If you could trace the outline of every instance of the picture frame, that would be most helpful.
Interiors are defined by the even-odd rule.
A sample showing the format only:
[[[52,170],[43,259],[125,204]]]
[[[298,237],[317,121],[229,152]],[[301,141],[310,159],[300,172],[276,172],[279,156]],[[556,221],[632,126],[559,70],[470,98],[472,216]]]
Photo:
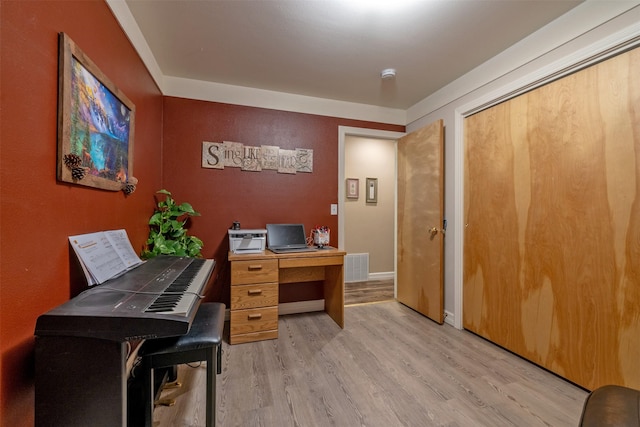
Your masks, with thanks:
[[[346,181],[346,197],[350,199],[358,199],[359,197],[359,179],[355,178],[347,178]]]
[[[58,118],[57,177],[59,181],[88,186],[111,191],[123,191],[127,194],[132,192],[137,181],[133,176],[133,155],[135,120],[135,105],[107,77],[87,55],[64,33],[59,33]]]
[[[377,203],[378,189],[378,178],[366,178],[366,203]]]

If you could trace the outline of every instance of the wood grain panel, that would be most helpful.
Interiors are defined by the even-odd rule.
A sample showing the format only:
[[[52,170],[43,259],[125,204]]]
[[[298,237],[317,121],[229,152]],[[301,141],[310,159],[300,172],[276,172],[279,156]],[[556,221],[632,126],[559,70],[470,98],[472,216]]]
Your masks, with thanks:
[[[627,70],[625,83],[606,92],[614,99],[621,98],[615,105],[619,106],[617,111],[624,117],[628,116],[629,120],[622,121],[619,127],[611,128],[612,138],[629,140],[633,143],[624,145],[625,150],[610,150],[617,154],[616,163],[607,163],[608,169],[615,169],[622,164],[621,172],[628,170],[628,174],[619,173],[614,175],[618,180],[610,180],[616,188],[610,188],[609,195],[621,209],[613,212],[614,224],[614,234],[620,236],[615,242],[617,264],[622,275],[618,292],[619,299],[618,314],[620,321],[618,325],[618,345],[617,352],[620,364],[620,372],[626,383],[635,388],[640,388],[640,365],[638,361],[640,354],[640,182],[640,81],[637,76],[640,69],[640,54],[637,49],[630,54],[624,56],[620,61],[627,58],[630,63],[617,65]],[[603,80],[610,82],[615,81],[603,72]],[[607,73],[615,74],[615,68],[606,68]],[[607,152],[607,158],[614,157]]]
[[[344,270],[342,265],[336,266],[325,266],[324,296],[325,298],[325,310],[329,315],[341,328],[345,328],[344,317]]]
[[[278,330],[277,329],[273,330],[263,331],[236,335],[230,336],[230,344],[240,344],[258,341],[276,339],[278,338]]]
[[[286,268],[307,267],[314,266],[339,265],[343,265],[344,261],[344,251],[332,251],[331,254],[339,253],[339,255],[324,255],[329,253],[316,252],[300,253],[300,255],[293,258],[283,258],[279,259],[279,268],[283,269]]]
[[[397,270],[397,300],[439,323],[443,323],[444,317],[443,268],[443,253],[444,237],[441,232],[443,217],[443,121],[439,120],[405,136],[398,141],[397,240]]]
[[[267,283],[244,285],[231,285],[231,295],[230,300],[232,309],[243,309],[259,307],[277,306],[278,302],[278,295],[279,285],[276,281],[275,283]]]
[[[230,320],[231,336],[271,330],[277,330],[278,324],[278,306],[274,307],[264,307],[252,309],[240,310],[234,310],[230,312]]]
[[[271,260],[261,259],[257,260],[237,261],[231,262],[231,280],[233,284],[246,284],[270,282],[278,282],[278,259],[272,259]]]
[[[640,147],[640,85],[637,78],[640,72],[640,51],[636,49],[571,75],[465,119],[465,224],[464,247],[464,327],[477,333],[589,389],[605,384],[618,384],[640,388],[640,370],[636,361],[640,355],[640,203],[637,184]]]
[[[312,267],[306,268],[305,267],[280,269],[279,274],[279,283],[291,283],[315,281],[322,281],[325,277],[325,267],[320,266],[318,267]]]

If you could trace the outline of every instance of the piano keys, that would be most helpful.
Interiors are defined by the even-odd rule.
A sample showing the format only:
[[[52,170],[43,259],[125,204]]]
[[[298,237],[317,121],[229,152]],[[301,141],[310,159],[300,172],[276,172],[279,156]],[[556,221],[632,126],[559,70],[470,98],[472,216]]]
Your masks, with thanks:
[[[203,264],[212,263],[214,260],[193,259],[191,263],[186,267],[178,277],[172,278],[169,286],[159,295],[154,300],[144,311],[147,313],[170,314],[177,314],[186,315],[189,311],[197,298],[203,297],[199,294],[201,285],[207,275],[206,273],[209,267],[202,268]]]

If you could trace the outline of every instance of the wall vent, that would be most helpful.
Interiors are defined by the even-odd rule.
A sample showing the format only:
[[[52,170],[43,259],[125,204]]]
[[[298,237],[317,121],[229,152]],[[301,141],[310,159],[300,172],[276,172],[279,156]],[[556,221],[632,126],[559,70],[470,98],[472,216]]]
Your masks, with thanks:
[[[345,282],[359,282],[368,280],[369,272],[369,253],[360,253],[358,254],[347,254],[345,257]]]

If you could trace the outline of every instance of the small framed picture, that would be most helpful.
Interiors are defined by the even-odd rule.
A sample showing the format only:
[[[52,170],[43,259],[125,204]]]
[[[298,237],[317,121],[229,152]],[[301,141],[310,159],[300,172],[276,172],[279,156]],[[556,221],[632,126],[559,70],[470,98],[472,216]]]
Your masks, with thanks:
[[[347,178],[346,181],[346,197],[350,199],[358,199],[359,195],[359,179],[355,178]]]
[[[377,178],[366,178],[366,203],[377,203],[377,198],[378,188]]]

